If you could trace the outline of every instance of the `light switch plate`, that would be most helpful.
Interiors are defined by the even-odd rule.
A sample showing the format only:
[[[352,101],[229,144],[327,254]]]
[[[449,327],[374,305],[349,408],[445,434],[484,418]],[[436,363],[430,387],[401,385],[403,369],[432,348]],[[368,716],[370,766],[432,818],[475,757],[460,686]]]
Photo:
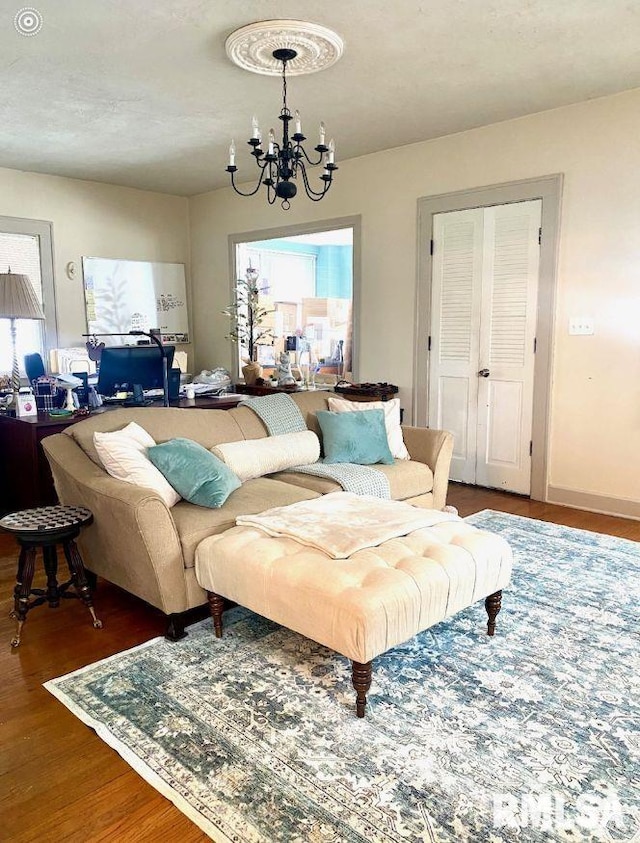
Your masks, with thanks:
[[[595,332],[594,319],[591,317],[571,317],[569,320],[569,335],[593,335]]]

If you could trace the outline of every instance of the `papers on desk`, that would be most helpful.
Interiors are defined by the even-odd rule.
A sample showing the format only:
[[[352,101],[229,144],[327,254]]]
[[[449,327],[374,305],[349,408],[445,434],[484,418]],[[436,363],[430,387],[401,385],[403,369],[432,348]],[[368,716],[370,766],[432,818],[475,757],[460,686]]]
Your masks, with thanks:
[[[75,376],[70,373],[58,373],[53,375],[57,382],[64,388],[74,388],[78,387],[83,386],[83,381],[79,378]]]
[[[195,396],[209,396],[221,394],[225,388],[215,384],[197,383],[192,383],[188,386],[193,389]],[[185,393],[185,388],[184,385],[181,389],[181,394]]]

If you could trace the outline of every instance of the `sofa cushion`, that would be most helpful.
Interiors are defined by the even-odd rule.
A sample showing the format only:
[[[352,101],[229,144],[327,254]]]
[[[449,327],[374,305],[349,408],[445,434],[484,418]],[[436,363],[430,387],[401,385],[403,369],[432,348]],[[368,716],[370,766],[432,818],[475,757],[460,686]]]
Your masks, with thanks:
[[[243,481],[259,477],[296,466],[305,465],[317,462],[320,455],[320,445],[317,435],[310,430],[229,443],[222,443],[212,448],[212,453],[221,460]]]
[[[180,499],[180,495],[167,481],[163,475],[149,459],[148,450],[155,446],[155,441],[145,430],[134,422],[130,422],[123,429],[109,432],[96,431],[93,435],[94,445],[101,464],[112,477],[130,484],[150,489],[158,494],[169,508],[175,505]]]
[[[246,439],[256,439],[268,436],[268,431],[265,424],[257,414],[247,406],[240,405],[227,411],[233,419],[241,432],[241,438]],[[228,440],[232,442],[237,440]]]
[[[218,508],[223,505],[231,493],[241,485],[241,481],[223,461],[199,444],[191,440],[183,438],[175,438],[166,442],[149,448],[147,453],[150,460],[182,498],[194,504],[208,508]]]
[[[221,532],[235,525],[236,516],[243,514],[254,514],[274,506],[283,506],[303,500],[308,500],[319,496],[319,492],[266,478],[257,478],[246,482],[232,493],[220,509],[208,509],[183,501],[174,506],[171,511],[181,543],[186,568],[192,568],[195,563],[195,551],[198,545],[204,538]]]
[[[426,464],[415,461],[398,461],[393,465],[370,465],[371,469],[384,473],[389,481],[391,497],[394,500],[405,500],[429,493],[433,490],[433,474],[431,470]],[[341,490],[340,484],[326,478],[289,471],[274,473],[270,478],[278,480],[315,491],[320,495]]]
[[[328,401],[328,407],[330,411],[339,413],[363,411],[373,409],[381,409],[384,413],[384,417],[388,443],[394,459],[407,460],[411,458],[404,443],[401,425],[400,400],[397,398],[386,401],[351,401],[329,396]]]
[[[393,458],[388,443],[383,411],[379,408],[358,413],[335,413],[327,411],[318,411],[317,416],[323,435],[324,463],[351,463],[363,465],[370,465],[379,463],[393,465]]]
[[[94,463],[102,467],[102,463],[94,446],[93,435],[96,431],[104,432],[118,430],[124,427],[130,422],[135,422],[148,432],[157,444],[178,436],[194,440],[207,449],[222,442],[238,441],[244,438],[243,434],[230,411],[187,408],[144,407],[142,408],[121,408],[95,412],[88,418],[66,428],[63,433],[71,437]]]
[[[294,393],[291,396],[300,409],[308,429],[313,430],[319,437],[322,444],[322,433],[317,418],[317,411],[328,410],[328,397],[333,393],[323,390],[307,390]]]

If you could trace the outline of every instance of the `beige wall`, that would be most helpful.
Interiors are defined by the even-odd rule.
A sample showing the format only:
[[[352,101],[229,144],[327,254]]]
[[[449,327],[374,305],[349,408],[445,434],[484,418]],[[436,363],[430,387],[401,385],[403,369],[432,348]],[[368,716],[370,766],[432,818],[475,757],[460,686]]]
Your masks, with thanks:
[[[81,335],[86,329],[81,256],[92,256],[189,263],[188,201],[184,198],[85,181],[18,171],[0,168],[0,215],[50,221],[53,225],[54,269],[59,344],[63,347],[84,342]],[[69,260],[77,263],[76,277],[71,281],[64,270]]]
[[[333,191],[319,204],[296,198],[289,213],[267,205],[262,196],[242,199],[226,188],[190,199],[197,365],[229,365],[231,356],[225,336],[229,326],[219,312],[229,301],[228,234],[358,214],[362,214],[362,303],[360,313],[360,380],[388,380],[401,386],[404,407],[411,404],[414,310],[417,260],[416,243],[417,201],[419,197],[564,172],[553,376],[549,474],[551,499],[640,516],[640,174],[637,139],[640,135],[640,90],[638,90],[340,163]],[[568,336],[567,324],[570,315],[595,317],[595,336]],[[241,155],[240,166],[250,172],[249,162]]]

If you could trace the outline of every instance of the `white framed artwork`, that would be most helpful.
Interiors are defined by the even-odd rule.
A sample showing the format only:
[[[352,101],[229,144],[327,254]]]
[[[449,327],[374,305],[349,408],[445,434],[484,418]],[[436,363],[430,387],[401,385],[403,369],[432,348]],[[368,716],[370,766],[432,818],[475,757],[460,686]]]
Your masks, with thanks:
[[[190,341],[184,264],[87,257],[82,257],[87,324],[87,332],[96,335],[114,333],[126,334],[132,330],[142,330],[159,329],[164,341],[172,343],[186,343]],[[103,339],[106,345],[119,345],[132,341],[126,336],[114,336]]]

